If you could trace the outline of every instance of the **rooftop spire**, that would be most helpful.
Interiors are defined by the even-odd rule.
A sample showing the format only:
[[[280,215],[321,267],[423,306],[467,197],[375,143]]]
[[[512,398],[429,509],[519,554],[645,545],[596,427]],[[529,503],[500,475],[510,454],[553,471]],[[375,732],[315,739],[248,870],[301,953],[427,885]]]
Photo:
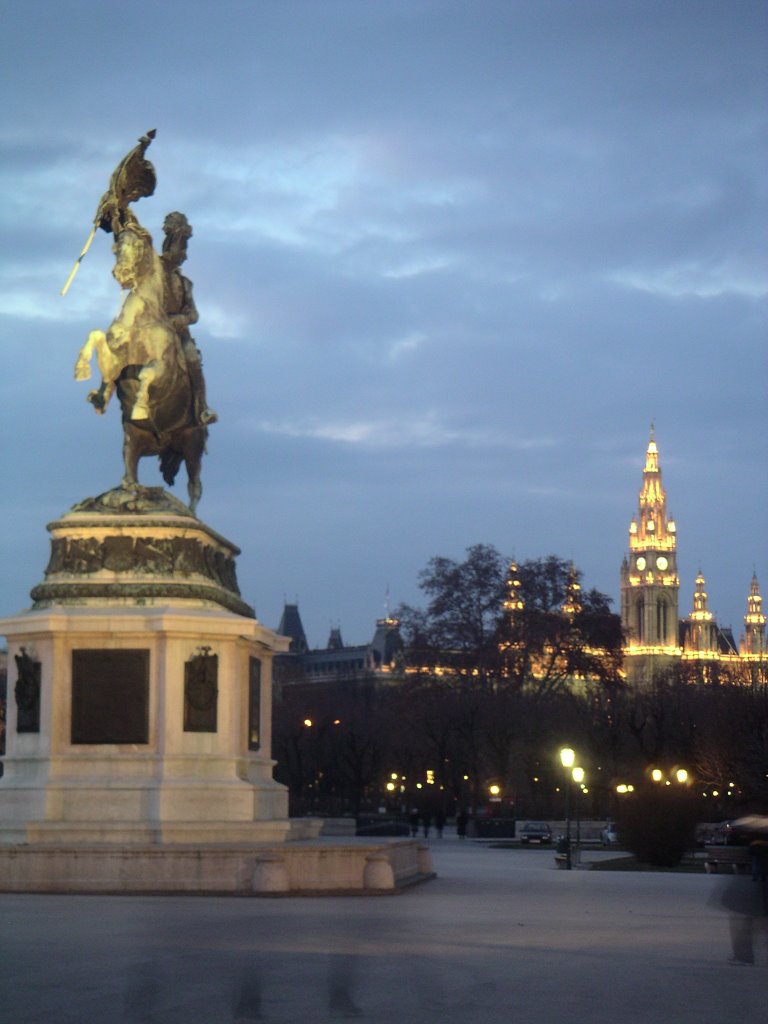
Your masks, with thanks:
[[[583,607],[580,595],[581,587],[578,581],[578,573],[572,561],[569,566],[568,579],[566,589],[566,597],[561,609],[563,613],[572,619],[582,611]]]
[[[690,616],[691,620],[702,621],[711,621],[713,617],[707,606],[708,596],[705,590],[705,581],[700,567],[696,578],[695,589],[693,599],[693,610]]]
[[[647,446],[642,485],[639,495],[639,504],[638,515],[630,524],[630,550],[674,550],[676,546],[676,529],[674,521],[667,518],[666,495],[662,482],[658,449],[655,438],[655,426],[651,424],[649,441]]]
[[[762,610],[762,597],[760,593],[758,580],[755,572],[753,572],[750,589],[750,593],[747,599],[747,613],[744,617],[745,629],[745,643],[746,649],[743,653],[758,655],[764,655],[766,650],[765,630],[766,626],[766,616]]]
[[[519,577],[519,569],[517,564],[513,559],[510,563],[505,584],[506,594],[503,604],[504,613],[508,620],[512,619],[516,612],[522,611],[524,604],[521,591],[521,583]]]

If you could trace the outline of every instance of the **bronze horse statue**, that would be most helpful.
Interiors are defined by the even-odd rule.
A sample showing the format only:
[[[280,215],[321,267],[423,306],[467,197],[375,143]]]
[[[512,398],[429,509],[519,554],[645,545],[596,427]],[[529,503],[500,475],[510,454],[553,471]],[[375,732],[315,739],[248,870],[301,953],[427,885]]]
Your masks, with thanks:
[[[75,369],[75,379],[85,380],[91,377],[90,361],[95,351],[102,378],[101,387],[89,393],[88,400],[99,414],[104,413],[112,395],[116,390],[122,411],[124,474],[121,485],[128,490],[138,490],[138,462],[143,457],[157,454],[165,483],[172,485],[182,462],[187,463],[189,506],[194,511],[202,493],[200,470],[207,437],[207,428],[196,413],[194,388],[180,338],[166,311],[165,301],[166,287],[164,266],[153,247],[150,234],[133,219],[116,234],[113,250],[116,258],[113,275],[127,293],[120,312],[106,332],[98,330],[91,331],[79,354]]]

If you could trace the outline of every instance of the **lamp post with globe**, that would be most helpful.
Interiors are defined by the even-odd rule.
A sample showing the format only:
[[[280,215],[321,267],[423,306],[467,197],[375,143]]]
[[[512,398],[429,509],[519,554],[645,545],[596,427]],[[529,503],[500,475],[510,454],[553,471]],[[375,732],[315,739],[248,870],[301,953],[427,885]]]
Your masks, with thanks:
[[[566,800],[565,804],[566,824],[565,851],[566,857],[566,861],[565,865],[567,870],[571,870],[572,866],[571,854],[570,815],[571,811],[570,804],[570,799],[572,779],[572,772],[575,762],[575,751],[571,748],[566,746],[560,749],[560,757],[561,763],[566,772]]]

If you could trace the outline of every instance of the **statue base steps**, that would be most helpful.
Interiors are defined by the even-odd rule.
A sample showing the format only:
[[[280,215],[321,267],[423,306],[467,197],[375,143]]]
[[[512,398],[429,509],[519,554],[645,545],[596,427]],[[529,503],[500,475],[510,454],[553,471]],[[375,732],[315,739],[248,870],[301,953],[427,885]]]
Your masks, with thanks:
[[[415,840],[326,842],[301,840],[287,843],[227,843],[163,846],[135,843],[120,845],[59,844],[55,845],[0,846],[0,891],[36,893],[214,894],[249,895],[394,894],[407,887],[434,877],[431,861],[422,844]]]

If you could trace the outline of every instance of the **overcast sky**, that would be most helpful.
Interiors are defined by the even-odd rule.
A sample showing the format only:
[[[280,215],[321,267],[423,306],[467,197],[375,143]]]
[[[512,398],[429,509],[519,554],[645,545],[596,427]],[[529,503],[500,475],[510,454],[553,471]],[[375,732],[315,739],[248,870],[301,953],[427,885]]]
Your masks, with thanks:
[[[49,558],[45,525],[80,500],[118,485],[121,474],[119,409],[97,418],[71,371],[88,330],[109,325],[119,303],[108,236],[100,231],[67,297],[59,295],[115,164],[148,128],[158,129],[149,155],[159,175],[156,194],[136,204],[137,217],[159,240],[165,213],[182,209],[195,227],[186,271],[194,283],[209,399],[221,419],[211,430],[199,516],[242,548],[238,569],[241,590],[266,625],[277,626],[284,600],[298,600],[310,644],[322,647],[333,623],[349,644],[368,641],[386,602],[420,602],[417,573],[434,554],[460,558],[473,543],[490,543],[521,560],[553,553],[576,561],[587,582],[618,599],[619,570],[637,500],[650,424],[654,421],[670,511],[677,520],[682,614],[690,612],[696,569],[705,572],[712,610],[739,635],[753,569],[768,600],[768,416],[766,398],[768,18],[763,0],[564,0],[222,0],[179,3],[33,0],[5,6],[2,35],[0,319],[1,541],[0,616],[25,608]],[[154,460],[142,461],[142,483],[161,483]]]

